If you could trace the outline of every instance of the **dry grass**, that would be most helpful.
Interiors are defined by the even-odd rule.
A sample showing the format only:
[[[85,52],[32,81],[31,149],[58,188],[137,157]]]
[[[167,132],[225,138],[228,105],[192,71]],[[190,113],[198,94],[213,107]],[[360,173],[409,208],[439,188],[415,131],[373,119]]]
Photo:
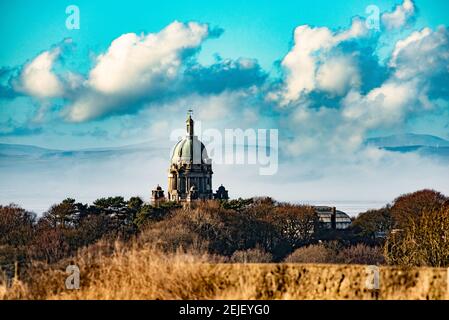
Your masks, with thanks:
[[[179,251],[171,254],[164,253],[153,247],[124,247],[117,243],[114,247],[104,244],[97,244],[79,253],[77,257],[52,266],[36,264],[31,267],[22,281],[14,280],[11,287],[7,288],[5,283],[0,283],[0,299],[374,299],[443,299],[447,297],[446,288],[446,273],[444,269],[421,268],[406,271],[397,268],[381,267],[381,286],[379,291],[372,291],[365,288],[366,276],[366,267],[361,265],[279,264],[237,264],[221,263],[220,258],[205,254]],[[65,267],[72,263],[77,264],[81,271],[81,290],[66,290],[65,285]]]

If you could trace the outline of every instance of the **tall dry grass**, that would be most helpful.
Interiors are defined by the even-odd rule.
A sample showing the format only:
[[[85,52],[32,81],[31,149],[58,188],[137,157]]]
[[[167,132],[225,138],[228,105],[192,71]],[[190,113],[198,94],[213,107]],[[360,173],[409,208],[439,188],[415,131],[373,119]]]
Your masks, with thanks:
[[[80,252],[76,257],[61,262],[56,265],[32,264],[21,281],[15,278],[9,288],[5,282],[0,282],[0,299],[166,299],[351,299],[371,299],[375,298],[388,299],[444,299],[446,294],[446,274],[443,270],[427,268],[405,271],[384,267],[381,276],[381,293],[375,293],[364,286],[366,278],[365,266],[356,265],[284,264],[237,264],[223,263],[222,258],[198,252],[187,252],[180,250],[173,253],[165,253],[153,246],[124,246],[117,242],[114,246],[104,243],[99,243]],[[66,273],[65,269],[68,264],[76,264],[81,270],[80,290],[69,290],[65,288]]]
[[[126,247],[117,242],[112,249],[107,243],[100,243],[82,251],[74,258],[61,261],[51,266],[41,263],[35,263],[29,267],[23,280],[12,279],[12,285],[9,289],[6,281],[0,281],[0,299],[181,299],[194,298],[193,294],[198,295],[198,298],[211,298],[217,289],[214,285],[216,277],[220,277],[220,272],[210,272],[211,266],[210,262],[219,262],[218,258],[206,254],[194,253],[187,253],[180,250],[174,253],[164,253],[154,247],[139,247],[135,245]],[[68,275],[65,271],[67,265],[77,264],[81,273],[81,290],[66,290],[65,281]]]

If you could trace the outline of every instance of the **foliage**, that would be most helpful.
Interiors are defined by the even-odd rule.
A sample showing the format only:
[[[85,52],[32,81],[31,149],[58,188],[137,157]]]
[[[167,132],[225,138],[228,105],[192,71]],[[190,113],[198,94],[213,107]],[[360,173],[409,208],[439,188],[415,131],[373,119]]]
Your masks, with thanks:
[[[315,215],[311,207],[279,204],[267,199],[258,199],[254,201],[245,201],[245,205],[232,206],[235,210],[215,201],[203,202],[184,208],[175,210],[169,215],[155,223],[148,224],[142,232],[142,236],[148,243],[157,243],[166,250],[175,250],[179,245],[184,248],[199,247],[206,247],[209,252],[222,255],[230,256],[236,251],[247,250],[257,246],[273,255],[275,260],[281,259],[295,248],[301,245],[309,243],[312,238]],[[149,208],[150,214],[153,208]]]
[[[322,244],[315,244],[313,245],[305,246],[297,249],[286,258],[284,262],[291,263],[330,263],[335,262],[335,258],[331,249]]]
[[[353,264],[358,264],[375,265],[384,264],[385,260],[383,256],[382,248],[377,246],[370,246],[360,243],[355,245],[343,246],[334,242],[327,243],[321,243],[299,248],[286,258],[284,262],[293,263],[330,263]]]
[[[229,200],[221,200],[220,203],[223,209],[229,209],[239,211],[243,210],[249,207],[254,202],[252,198],[248,199],[244,199],[240,198],[239,199]]]
[[[391,229],[393,225],[393,220],[391,215],[391,211],[389,206],[387,206],[377,210],[370,210],[360,214],[358,216],[352,223],[351,228],[355,234],[357,236],[361,238],[374,239],[377,234],[387,234]]]
[[[134,220],[135,225],[140,229],[144,227],[148,223],[162,220],[164,217],[174,210],[183,207],[179,203],[173,202],[163,202],[155,206],[147,204],[142,205],[137,212],[136,216]]]
[[[36,215],[25,210],[15,205],[3,206],[0,205],[0,245],[6,245],[17,246],[26,245],[33,237],[33,230],[36,218]]]
[[[433,190],[426,189],[411,193],[402,195],[396,199],[395,199],[391,208],[391,212],[394,222],[394,228],[402,228],[407,226],[409,222],[418,219],[424,211],[430,211],[435,208],[439,208],[444,203],[449,200],[448,198],[439,192]]]
[[[386,261],[391,264],[414,266],[449,266],[449,202],[445,196],[433,190],[424,190],[398,197],[391,205],[378,210],[371,210],[361,214],[355,219],[350,230],[321,230],[313,207],[277,202],[270,198],[257,198],[220,201],[200,201],[183,206],[174,202],[162,202],[155,206],[144,203],[142,199],[135,197],[126,200],[121,196],[98,199],[91,205],[81,203],[69,198],[52,206],[37,220],[36,215],[15,205],[0,206],[0,268],[11,273],[16,262],[22,270],[34,260],[55,263],[74,255],[79,250],[102,240],[111,243],[119,239],[125,242],[135,239],[139,245],[154,246],[166,253],[173,253],[181,248],[220,256],[229,261],[280,261],[322,263],[358,263],[380,264],[384,262],[375,233],[384,232],[388,235],[383,251]]]
[[[380,265],[386,263],[383,255],[382,248],[377,246],[370,246],[363,244],[357,244],[357,245],[344,248],[338,253],[337,258],[337,262],[347,264],[355,264],[376,265]]]
[[[318,222],[317,217],[313,208],[309,206],[302,206],[287,204],[281,204],[275,208],[274,215],[276,226],[291,248],[294,249],[310,242],[313,237],[313,231]]]
[[[428,207],[422,210],[415,219],[408,220],[406,225],[401,229],[390,235],[385,246],[385,256],[390,264],[409,266],[424,266],[445,267],[449,267],[449,205],[447,204],[436,208],[432,208]]]
[[[232,255],[230,259],[230,262],[235,263],[268,263],[272,261],[272,255],[264,250],[258,247],[250,249],[235,251]]]

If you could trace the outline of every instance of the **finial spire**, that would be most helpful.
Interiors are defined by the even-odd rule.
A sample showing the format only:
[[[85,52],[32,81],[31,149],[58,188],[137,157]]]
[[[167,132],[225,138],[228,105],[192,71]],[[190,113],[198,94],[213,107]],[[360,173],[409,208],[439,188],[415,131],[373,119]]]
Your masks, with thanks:
[[[190,109],[188,111],[188,116],[186,121],[187,125],[187,134],[192,137],[194,134],[194,122],[192,118],[193,112],[193,111],[194,110]]]

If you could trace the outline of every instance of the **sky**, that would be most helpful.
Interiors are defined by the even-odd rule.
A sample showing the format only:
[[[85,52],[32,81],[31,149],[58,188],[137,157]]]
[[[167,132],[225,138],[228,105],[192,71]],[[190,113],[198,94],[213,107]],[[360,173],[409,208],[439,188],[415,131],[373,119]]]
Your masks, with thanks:
[[[223,130],[230,128],[257,129],[270,128],[279,130],[279,170],[274,176],[262,177],[253,168],[231,165],[217,165],[216,180],[226,182],[232,196],[271,195],[281,200],[322,202],[343,201],[388,202],[400,194],[422,188],[433,188],[449,194],[449,171],[445,159],[426,156],[419,152],[397,153],[366,145],[367,139],[408,133],[433,135],[449,141],[449,3],[445,1],[405,0],[391,1],[356,0],[348,1],[133,1],[19,1],[0,2],[0,143],[31,145],[50,149],[71,150],[115,147],[146,143],[152,148],[171,148],[170,133],[183,125],[187,109],[194,109],[194,117],[205,128]],[[95,197],[122,193],[147,195],[149,187],[158,183],[164,184],[169,151],[157,156],[127,159],[137,171],[132,173],[113,162],[123,163],[123,159],[90,159],[86,167],[76,161],[69,164],[74,174],[91,175],[93,186],[108,174],[105,168],[112,166],[123,187],[113,187],[108,183],[99,191],[94,186],[89,196],[85,191],[87,186],[74,176],[66,180],[58,178],[68,164],[57,158],[48,164],[56,171],[27,167],[0,160],[1,191],[0,203],[17,202],[35,208],[36,189],[41,189],[38,196],[50,199],[40,206],[39,210],[66,194],[87,201]],[[73,28],[73,11],[65,12],[72,4],[79,10],[79,27]],[[24,171],[35,185],[16,179]],[[37,185],[44,180],[49,183],[45,188]],[[55,187],[62,193],[52,196]]]

